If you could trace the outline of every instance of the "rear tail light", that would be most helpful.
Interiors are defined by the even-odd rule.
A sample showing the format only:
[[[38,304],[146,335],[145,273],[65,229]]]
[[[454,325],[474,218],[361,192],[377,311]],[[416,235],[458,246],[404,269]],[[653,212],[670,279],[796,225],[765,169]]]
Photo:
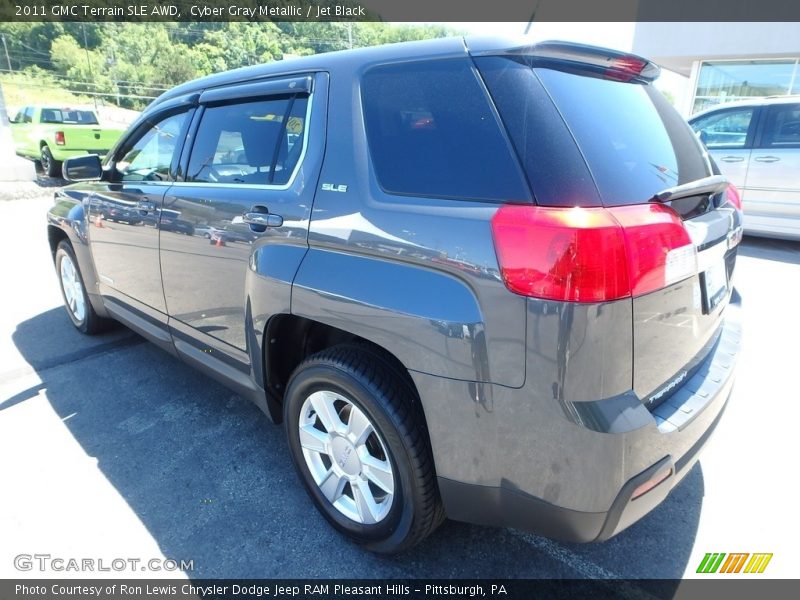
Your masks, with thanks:
[[[65,136],[63,131],[56,131],[55,134],[55,141],[57,145],[65,145]]]
[[[609,208],[556,208],[525,205],[507,205],[500,208],[492,219],[493,237],[503,280],[510,290],[522,295],[552,300],[592,303],[645,294],[697,274],[697,260],[695,248],[677,213],[660,203]]]
[[[731,204],[740,211],[743,211],[743,206],[740,193],[738,189],[734,185],[730,184],[726,191],[726,198],[727,202]]]

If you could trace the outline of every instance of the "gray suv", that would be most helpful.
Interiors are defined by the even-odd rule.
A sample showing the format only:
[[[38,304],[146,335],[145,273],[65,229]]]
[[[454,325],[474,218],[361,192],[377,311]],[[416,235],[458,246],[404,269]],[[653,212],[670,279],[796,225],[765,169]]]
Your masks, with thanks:
[[[659,69],[643,58],[598,48],[554,42],[523,46],[507,40],[458,38],[324,54],[224,73],[178,86],[152,103],[102,163],[94,156],[69,159],[63,169],[74,184],[59,191],[48,217],[48,234],[69,317],[80,331],[92,335],[114,319],[252,400],[275,422],[284,424],[297,473],[317,507],[337,530],[376,552],[400,552],[427,537],[445,519],[518,528],[572,541],[604,540],[623,530],[659,504],[690,469],[720,418],[730,393],[739,346],[738,297],[731,283],[741,231],[740,201],[684,120],[651,85]],[[107,222],[99,217],[108,202],[134,207],[142,220],[174,211],[194,227],[247,229],[250,239],[217,243],[156,226]]]

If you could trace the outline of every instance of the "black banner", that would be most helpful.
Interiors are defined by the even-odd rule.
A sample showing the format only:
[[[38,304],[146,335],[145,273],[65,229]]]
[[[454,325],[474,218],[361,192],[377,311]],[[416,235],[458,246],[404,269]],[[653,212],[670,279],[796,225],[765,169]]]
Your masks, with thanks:
[[[269,598],[305,600],[367,598],[394,600],[485,598],[510,599],[621,599],[661,600],[675,597],[693,599],[724,598],[728,600],[763,598],[796,598],[800,593],[800,580],[766,580],[732,577],[725,579],[710,577],[706,579],[680,580],[312,580],[102,580],[0,580],[0,600],[151,600],[262,600]]]
[[[160,21],[359,21],[414,22],[548,22],[680,21],[684,22],[787,21],[800,21],[800,2],[793,0],[609,0],[493,0],[489,2],[452,0],[0,0],[0,21],[120,21],[137,22]]]

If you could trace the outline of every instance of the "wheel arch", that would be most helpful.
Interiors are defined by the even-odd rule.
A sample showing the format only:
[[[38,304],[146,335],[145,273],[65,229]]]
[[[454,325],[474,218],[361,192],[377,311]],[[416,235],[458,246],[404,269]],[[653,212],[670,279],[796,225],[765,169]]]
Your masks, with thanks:
[[[95,270],[87,233],[88,227],[88,220],[83,203],[62,195],[57,194],[55,200],[56,205],[48,213],[47,236],[52,258],[55,262],[55,255],[59,244],[64,240],[69,243],[76,258],[90,302],[96,313],[100,316],[105,318],[109,317],[99,293],[99,281]]]
[[[309,356],[332,347],[345,344],[356,346],[362,351],[370,354],[385,365],[406,385],[424,423],[425,415],[418,390],[408,369],[390,350],[367,339],[352,333],[315,320],[287,313],[272,315],[264,331],[263,348],[264,387],[268,394],[276,404],[275,409],[270,408],[271,415],[277,424],[282,420],[281,406],[284,393],[291,375],[298,365]]]
[[[410,370],[454,379],[493,383],[488,347],[489,343],[485,319],[477,294],[466,279],[447,272],[411,262],[312,247],[303,260],[292,286],[291,313],[349,331],[386,349]]]

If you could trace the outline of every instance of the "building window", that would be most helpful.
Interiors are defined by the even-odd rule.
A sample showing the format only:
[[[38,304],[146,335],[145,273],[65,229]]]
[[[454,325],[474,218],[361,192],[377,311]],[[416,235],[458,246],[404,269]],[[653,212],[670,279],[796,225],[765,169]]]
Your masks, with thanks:
[[[715,105],[733,101],[766,96],[787,95],[800,92],[800,67],[797,58],[775,60],[711,61],[701,63],[693,107],[693,113],[700,111]]]

